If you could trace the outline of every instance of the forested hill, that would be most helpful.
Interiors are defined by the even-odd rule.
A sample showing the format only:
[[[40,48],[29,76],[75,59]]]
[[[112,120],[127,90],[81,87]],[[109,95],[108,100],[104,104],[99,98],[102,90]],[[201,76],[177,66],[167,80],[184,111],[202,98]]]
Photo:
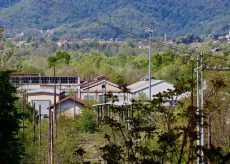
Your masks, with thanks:
[[[153,27],[157,29],[155,35],[162,35],[165,33],[169,36],[175,36],[189,34],[203,35],[216,34],[226,34],[230,27],[230,0],[0,0],[0,25],[5,27],[7,29],[28,29],[32,28],[41,29],[55,29],[55,36],[67,36],[76,38],[99,37],[104,39],[114,37],[122,38],[125,37],[130,37],[118,30],[110,27],[98,22],[92,21],[93,17],[105,22],[117,26],[130,32],[146,36],[145,29],[148,27]]]

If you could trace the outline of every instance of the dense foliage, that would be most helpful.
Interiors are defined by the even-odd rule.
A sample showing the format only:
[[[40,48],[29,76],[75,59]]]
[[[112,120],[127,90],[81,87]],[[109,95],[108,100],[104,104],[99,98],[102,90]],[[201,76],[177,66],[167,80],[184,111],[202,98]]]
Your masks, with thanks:
[[[22,157],[23,152],[23,148],[19,138],[18,135],[20,128],[20,121],[22,117],[22,116],[18,111],[15,105],[15,103],[17,99],[16,94],[16,88],[10,84],[10,79],[9,74],[10,72],[5,71],[1,71],[0,74],[0,148],[1,146],[0,153],[0,163],[5,164],[10,163],[19,164]]]
[[[169,0],[144,0],[140,1],[132,0],[133,1],[125,0],[112,0],[108,1],[100,0],[83,1],[79,0],[72,1],[56,0],[48,1],[26,0],[22,0],[18,2],[14,0],[1,1],[0,6],[6,7],[8,8],[0,8],[0,22],[4,27],[18,29],[28,29],[32,28],[43,29],[55,29],[55,35],[76,38],[88,38],[97,37],[106,39],[113,38],[123,38],[132,37],[118,30],[104,25],[103,23],[93,20],[94,17],[107,23],[114,25],[131,32],[139,34],[145,37],[149,35],[144,32],[146,27],[153,27],[157,29],[154,35],[163,36],[165,32],[168,36],[183,35],[187,33],[202,34],[226,34],[229,29],[229,21],[230,15],[229,11],[230,3],[228,0],[208,0],[204,1],[194,0],[193,1],[187,0],[182,1],[178,0],[173,1]]]
[[[16,3],[20,1],[21,0],[1,0],[0,3],[0,8],[5,8],[15,4]]]
[[[172,90],[159,94],[147,103],[143,103],[146,99],[145,95],[139,95],[139,101],[134,101],[135,112],[134,113],[134,119],[119,121],[119,116],[125,116],[121,112],[127,110],[126,106],[113,108],[113,118],[105,117],[103,121],[105,124],[97,125],[95,109],[92,109],[92,104],[79,115],[74,118],[62,117],[58,117],[57,126],[57,138],[55,138],[55,144],[54,157],[56,163],[82,163],[88,161],[97,162],[104,159],[110,163],[126,162],[159,163],[187,163],[192,160],[195,161],[197,149],[196,144],[196,124],[200,118],[195,111],[195,93],[193,103],[189,101],[190,95],[188,92],[194,84],[191,80],[192,67],[191,60],[194,60],[196,52],[190,49],[188,45],[180,44],[179,47],[192,52],[192,55],[185,54],[154,43],[152,57],[152,67],[153,75],[161,79],[177,84],[175,92]],[[148,74],[148,49],[141,49],[137,48],[134,42],[123,42],[119,44],[101,44],[94,42],[82,47],[58,48],[55,43],[46,41],[37,46],[33,39],[29,39],[33,44],[29,47],[21,47],[15,48],[10,41],[5,41],[5,49],[1,52],[0,61],[0,70],[14,69],[18,71],[34,73],[35,72],[45,75],[53,75],[53,68],[55,65],[57,75],[66,75],[79,76],[84,80],[89,80],[99,75],[105,75],[120,86],[124,93],[128,92],[127,85],[137,81]],[[230,71],[216,71],[204,70],[206,83],[208,87],[205,91],[205,111],[204,116],[205,124],[205,134],[207,134],[207,126],[211,127],[211,143],[209,148],[207,145],[207,135],[205,135],[205,145],[204,149],[205,155],[205,161],[209,161],[215,163],[228,163],[230,156],[230,143],[229,138],[230,134],[229,121],[229,97]],[[14,128],[13,138],[7,137],[7,139],[13,140],[14,145],[9,145],[11,149],[7,149],[7,152],[15,150],[14,157],[4,156],[9,159],[12,158],[17,160],[10,163],[17,163],[21,157],[23,158],[23,163],[46,163],[48,158],[48,120],[44,119],[41,122],[37,120],[32,123],[31,110],[29,106],[26,110],[29,117],[25,117],[21,125],[21,131],[19,132],[19,122],[15,123],[14,121],[4,124],[0,124],[4,128],[0,128],[5,134],[9,129],[4,126],[14,124]],[[204,64],[210,68],[229,68],[230,56],[230,49],[227,44],[207,38],[204,43],[200,43],[196,51],[204,51]],[[14,102],[11,98],[15,99],[14,93],[8,97],[4,90],[15,92],[15,88],[12,87],[7,80],[10,76],[6,75],[0,82],[5,85],[1,89],[0,95],[3,96],[0,101],[7,99],[1,106],[0,115],[4,105],[8,105],[15,110]],[[172,101],[171,107],[163,105],[170,99],[173,99],[183,92],[187,92],[185,99],[178,101]],[[8,110],[3,114],[12,116],[19,113]],[[19,140],[25,149],[23,156],[21,154]],[[112,95],[108,94],[108,101],[117,99]],[[216,47],[220,48],[220,52],[210,53]],[[21,111],[22,106],[18,105],[17,109]],[[1,145],[2,150],[5,152],[4,146]],[[190,37],[185,39],[190,42]],[[19,104],[23,100],[19,99]]]

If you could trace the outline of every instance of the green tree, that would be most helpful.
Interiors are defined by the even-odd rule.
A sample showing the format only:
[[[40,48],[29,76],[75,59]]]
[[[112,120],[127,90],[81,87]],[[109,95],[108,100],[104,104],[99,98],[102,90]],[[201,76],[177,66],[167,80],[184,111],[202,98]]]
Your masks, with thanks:
[[[82,131],[87,132],[93,133],[94,132],[97,130],[96,118],[96,114],[94,113],[95,112],[89,109],[84,109],[80,116],[79,117],[79,126]]]
[[[69,64],[71,58],[69,54],[67,52],[63,51],[58,51],[56,54],[52,55],[51,54],[48,58],[48,63],[49,67],[55,67],[58,63],[62,63]]]
[[[4,164],[7,163],[20,163],[20,160],[22,156],[23,151],[22,146],[18,137],[17,136],[18,131],[19,133],[20,125],[20,121],[22,117],[22,115],[18,113],[17,109],[15,105],[15,100],[16,102],[17,98],[15,95],[16,91],[16,88],[10,84],[9,79],[10,81],[9,71],[4,71],[0,72],[0,125],[0,163]]]
[[[130,116],[129,123],[117,121],[116,117],[116,113],[113,114],[113,118],[105,117],[103,120],[106,126],[109,126],[119,138],[117,143],[113,133],[110,137],[109,133],[105,138],[108,140],[108,144],[100,147],[99,150],[105,160],[111,163],[117,163],[113,161],[108,161],[116,155],[117,161],[131,162],[138,163],[185,163],[187,155],[184,148],[187,147],[187,140],[189,135],[194,132],[194,126],[192,126],[190,122],[187,126],[186,124],[191,120],[186,117],[190,108],[185,108],[181,112],[175,110],[181,105],[172,103],[177,101],[175,97],[188,90],[185,85],[177,85],[175,90],[170,90],[167,92],[157,94],[149,104],[137,102],[133,102],[132,108],[136,110],[133,112],[134,117]],[[122,112],[127,110],[126,107],[120,107],[112,106],[112,111]],[[195,113],[190,113],[192,118]],[[181,120],[187,123],[181,124]],[[172,105],[164,105],[168,103]]]
[[[3,27],[0,27],[0,39],[3,37],[4,29]]]
[[[5,51],[4,52],[0,57],[0,63],[1,69],[6,70],[17,70],[17,71],[21,70],[21,56],[19,56],[19,55],[15,53],[13,49],[9,49]]]

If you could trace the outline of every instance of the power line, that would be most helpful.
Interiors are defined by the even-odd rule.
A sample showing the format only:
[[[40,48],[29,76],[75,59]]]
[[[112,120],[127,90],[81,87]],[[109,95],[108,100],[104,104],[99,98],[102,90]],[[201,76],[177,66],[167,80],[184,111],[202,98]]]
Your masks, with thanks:
[[[96,18],[93,18],[88,21],[90,22],[95,22],[101,25],[109,27],[112,29],[116,29],[116,30],[121,32],[122,33],[128,35],[126,36],[131,36],[136,38],[139,39],[143,40],[144,38],[140,35],[134,33],[120,28],[121,27],[118,27],[106,22],[104,22]],[[53,8],[57,10],[63,10],[60,12],[64,13],[77,14],[79,15],[81,19],[87,18],[90,16],[84,16],[81,14],[77,12],[72,9],[68,8],[63,5],[61,6],[55,2],[49,1],[49,2],[42,0],[40,0],[40,1],[48,6]],[[185,49],[181,48],[177,46],[171,45],[164,42],[160,42],[160,41],[154,39],[153,41],[156,43],[175,50],[178,52],[179,51],[183,53],[190,54],[192,54],[192,52]],[[148,41],[151,39],[147,39],[147,41],[142,41],[146,44],[148,44]],[[128,5],[129,3],[125,4]]]
[[[230,59],[219,56],[209,55],[208,57],[219,59],[227,61],[230,61]]]
[[[192,55],[193,52],[180,47],[163,42],[156,40],[157,39],[152,40],[152,38],[147,39],[147,41],[143,40],[144,39],[141,35],[136,34],[132,32],[121,28],[113,25],[109,23],[102,21],[96,18],[91,18],[88,22],[94,23],[94,22],[101,25],[106,26],[112,29],[119,31],[127,36],[131,36],[136,38],[144,41],[142,42],[148,45],[149,41],[153,41],[154,43],[150,44],[152,45],[155,43],[156,43],[165,47],[167,47],[175,51],[181,55],[182,55],[181,53]],[[41,0],[39,1],[45,4],[51,8],[53,8],[59,11],[62,10],[62,13],[78,14],[78,17],[79,15],[81,19],[89,18],[89,16],[80,14],[81,13],[77,12],[74,10],[63,5],[58,4],[55,2],[50,1],[48,2],[44,0]],[[222,57],[212,56],[210,54],[209,58],[210,57],[227,61],[230,61],[230,59],[229,59]],[[190,59],[186,59],[189,60],[187,61],[194,62],[194,60]],[[126,6],[130,4],[131,3],[128,3],[124,5]],[[64,12],[63,10],[64,8]],[[179,57],[181,57],[180,55]]]

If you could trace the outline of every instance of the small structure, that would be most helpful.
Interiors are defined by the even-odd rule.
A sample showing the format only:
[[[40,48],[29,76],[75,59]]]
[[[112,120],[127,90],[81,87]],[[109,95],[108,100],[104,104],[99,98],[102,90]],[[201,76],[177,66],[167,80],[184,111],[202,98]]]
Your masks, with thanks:
[[[84,101],[80,99],[73,96],[68,96],[70,97],[67,97],[57,102],[56,105],[57,112],[59,115],[63,115],[72,117],[81,113],[82,109],[85,105]],[[51,109],[55,108],[54,107],[54,104],[50,106]]]
[[[104,102],[105,96],[105,95],[109,93],[113,94],[113,96],[117,96],[119,98],[117,99],[123,100],[124,94],[117,84],[110,82],[107,77],[102,76],[98,76],[93,80],[89,82],[84,82],[86,83],[81,84],[81,98],[85,100],[95,100],[99,102]]]
[[[133,103],[129,101],[118,101],[114,102],[108,102],[99,104],[95,104],[92,106],[96,109],[97,115],[97,122],[99,127],[100,125],[103,120],[108,118],[117,120],[119,123],[126,124],[128,129],[129,129],[130,125],[130,122],[133,120],[134,116],[134,112]]]
[[[137,99],[141,98],[140,97],[140,96],[144,97],[143,96],[147,98],[149,93],[149,81],[147,78],[146,80],[142,80],[128,86],[129,92],[128,100]],[[157,94],[161,92],[167,91],[169,89],[174,89],[174,85],[170,83],[163,80],[159,80],[153,79],[151,81],[151,94],[152,96]]]
[[[36,90],[32,90],[27,92],[27,100],[34,108],[35,106],[35,110],[39,111],[39,106],[41,109],[41,114],[43,115],[47,115],[48,117],[49,111],[48,113],[47,109],[53,102],[54,104],[54,90],[50,89],[38,89]],[[56,90],[56,100],[59,101],[64,93],[59,90]]]

